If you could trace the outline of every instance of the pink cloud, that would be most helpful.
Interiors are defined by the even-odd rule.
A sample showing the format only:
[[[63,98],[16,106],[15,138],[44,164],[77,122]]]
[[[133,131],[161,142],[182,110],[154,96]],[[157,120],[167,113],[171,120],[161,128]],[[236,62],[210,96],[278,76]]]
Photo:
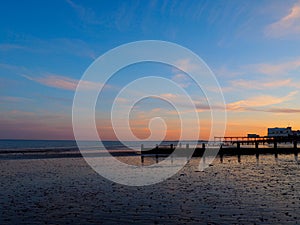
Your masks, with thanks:
[[[292,97],[296,95],[299,92],[295,91],[294,92],[290,92],[288,95],[281,97],[276,97],[268,95],[263,95],[257,96],[242,100],[234,102],[227,104],[227,110],[234,111],[243,111],[251,109],[251,108],[268,106],[281,103],[292,99]]]
[[[181,87],[186,88],[191,85],[191,80],[187,75],[180,73],[177,74],[172,77],[172,80],[181,86]]]
[[[293,83],[291,79],[286,79],[267,81],[252,80],[248,80],[238,79],[240,80],[235,80],[230,82],[232,87],[232,89],[238,88],[249,89],[257,89],[264,90],[267,88],[289,87],[295,87],[295,83]]]
[[[43,112],[45,113],[39,113],[26,111],[14,110],[3,112],[0,119],[0,138],[9,138],[32,139],[74,139],[72,128],[71,118],[67,115],[62,114],[58,114]]]
[[[291,71],[298,70],[299,72],[300,66],[300,59],[294,59],[296,60],[286,61],[284,62],[271,64],[265,63],[253,65],[250,65],[249,68],[255,69],[257,72],[268,75],[283,75]]]
[[[267,109],[260,109],[262,110],[257,109],[257,111],[269,112],[278,113],[300,113],[300,109],[290,108],[271,108]]]
[[[196,66],[198,65],[192,63],[190,59],[182,59],[175,62],[177,63],[175,63],[178,67],[181,70],[188,73],[189,72],[193,71],[199,67],[200,66]]]
[[[79,82],[81,82],[81,87],[87,90],[89,90],[100,89],[103,85],[100,83],[93,82],[81,80],[81,81],[74,79],[69,78],[64,76],[49,74],[49,75],[42,77],[33,77],[25,75],[22,76],[28,79],[42,84],[51,87],[53,87],[61,89],[75,91]]]
[[[0,96],[0,104],[1,102],[12,103],[18,103],[20,102],[31,101],[31,99],[22,97],[6,96]]]
[[[292,7],[286,15],[275,22],[266,27],[265,32],[266,36],[271,37],[280,37],[289,36],[293,35],[293,37],[299,37],[300,31],[300,1],[297,2],[297,3],[292,6]]]

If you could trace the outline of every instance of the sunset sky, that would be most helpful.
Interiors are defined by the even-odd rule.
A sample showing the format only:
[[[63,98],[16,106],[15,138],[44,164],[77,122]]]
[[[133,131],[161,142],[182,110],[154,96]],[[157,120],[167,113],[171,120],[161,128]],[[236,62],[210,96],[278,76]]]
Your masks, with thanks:
[[[294,130],[300,128],[300,1],[265,0],[257,1],[242,1],[238,0],[224,1],[96,1],[59,0],[55,1],[7,1],[0,6],[0,139],[73,139],[72,122],[72,106],[74,94],[78,83],[85,71],[94,60],[111,49],[129,42],[144,40],[162,40],[176,43],[189,49],[201,57],[214,73],[220,84],[224,95],[227,111],[227,126],[226,135],[244,136],[248,133],[266,134],[268,127],[281,127],[292,126]],[[118,72],[105,87],[102,100],[97,103],[96,118],[100,136],[107,140],[115,139],[111,126],[109,115],[111,105],[122,87],[134,80],[144,76],[159,76],[172,80],[189,92],[196,105],[201,124],[200,139],[206,139],[209,134],[209,111],[203,94],[184,73],[166,65],[158,65],[154,63],[145,63],[141,65],[134,65]],[[138,138],[146,138],[149,134],[148,126],[150,118],[163,117],[168,126],[166,139],[177,139],[179,126],[178,117],[171,106],[158,99],[145,99],[134,108],[130,117],[131,128]],[[159,94],[179,102],[183,101],[180,95],[165,88]],[[191,68],[192,64],[185,58],[180,62],[184,67]],[[97,84],[86,80],[87,88],[98,88]],[[126,104],[127,99],[118,98],[119,104]]]

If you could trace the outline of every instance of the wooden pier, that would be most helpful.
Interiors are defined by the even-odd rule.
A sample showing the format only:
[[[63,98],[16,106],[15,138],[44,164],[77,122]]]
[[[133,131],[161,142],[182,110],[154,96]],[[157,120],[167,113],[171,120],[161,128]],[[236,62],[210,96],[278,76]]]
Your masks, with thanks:
[[[230,155],[230,156],[237,155],[240,161],[241,155],[254,155],[258,158],[260,154],[274,154],[275,158],[280,154],[293,154],[297,157],[299,152],[298,143],[300,143],[300,136],[291,136],[289,137],[215,137],[214,142],[207,143],[203,143],[195,148],[190,148],[189,143],[182,147],[182,143],[175,147],[172,143],[168,146],[158,146],[157,144],[155,148],[145,148],[144,145],[141,145],[141,157],[142,163],[145,156],[155,156],[157,160],[159,156],[167,156],[173,153],[176,148],[176,152],[175,156],[182,156],[191,155],[194,157],[202,157],[205,151],[207,156],[211,151],[213,155],[217,151],[222,161],[223,156]],[[291,146],[287,147],[283,147],[277,146],[281,144],[290,144]],[[268,143],[268,147],[264,146]],[[193,153],[187,151],[194,151]],[[248,147],[251,145],[253,147]]]

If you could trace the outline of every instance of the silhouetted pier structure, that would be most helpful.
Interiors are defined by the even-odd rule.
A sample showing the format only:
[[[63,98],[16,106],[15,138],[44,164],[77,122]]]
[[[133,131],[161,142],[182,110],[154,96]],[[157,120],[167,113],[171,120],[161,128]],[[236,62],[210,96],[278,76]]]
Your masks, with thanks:
[[[237,148],[240,148],[241,145],[255,145],[255,148],[259,148],[259,145],[271,144],[273,145],[273,149],[275,149],[279,146],[277,145],[282,143],[285,144],[289,143],[293,144],[293,148],[297,148],[297,145],[300,141],[300,136],[289,136],[283,137],[285,136],[277,137],[279,136],[275,137],[264,136],[262,137],[216,137],[214,138],[214,142],[218,142],[225,146],[228,145],[236,145]]]
[[[221,161],[223,161],[223,155],[237,155],[240,162],[241,155],[255,155],[258,160],[260,154],[274,154],[276,159],[278,156],[278,154],[293,154],[298,157],[299,149],[297,145],[300,143],[300,136],[276,137],[271,137],[265,136],[263,137],[215,137],[214,142],[206,143],[205,142],[201,143],[201,147],[197,146],[194,148],[190,148],[189,143],[184,146],[180,143],[175,147],[172,143],[168,146],[164,145],[164,146],[155,145],[157,146],[154,148],[145,148],[143,144],[141,146],[141,161],[143,162],[145,156],[155,156],[158,163],[158,156],[167,156],[173,153],[176,148],[176,152],[175,156],[182,156],[191,155],[194,157],[202,157],[206,149],[207,150],[206,155],[209,155],[209,152],[218,151]],[[277,145],[282,144],[288,144],[288,143],[292,145],[283,147]],[[186,151],[194,151],[193,153]]]

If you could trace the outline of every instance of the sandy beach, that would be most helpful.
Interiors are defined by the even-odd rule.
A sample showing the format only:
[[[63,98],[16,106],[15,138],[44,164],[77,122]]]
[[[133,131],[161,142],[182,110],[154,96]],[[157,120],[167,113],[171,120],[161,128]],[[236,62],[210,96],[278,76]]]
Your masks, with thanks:
[[[226,157],[221,164],[217,158],[212,166],[201,172],[197,172],[198,158],[193,158],[188,165],[176,175],[161,183],[154,185],[142,187],[129,187],[110,182],[99,175],[90,168],[82,158],[21,159],[13,160],[0,160],[0,171],[1,175],[0,190],[1,195],[0,202],[0,224],[272,224],[299,224],[300,193],[299,166],[295,161],[293,155],[280,155],[276,161],[273,155],[262,155],[259,162],[252,156],[243,156],[240,164],[235,157]],[[141,159],[136,156],[121,157],[124,162],[138,163]],[[147,158],[148,162],[155,159]]]

